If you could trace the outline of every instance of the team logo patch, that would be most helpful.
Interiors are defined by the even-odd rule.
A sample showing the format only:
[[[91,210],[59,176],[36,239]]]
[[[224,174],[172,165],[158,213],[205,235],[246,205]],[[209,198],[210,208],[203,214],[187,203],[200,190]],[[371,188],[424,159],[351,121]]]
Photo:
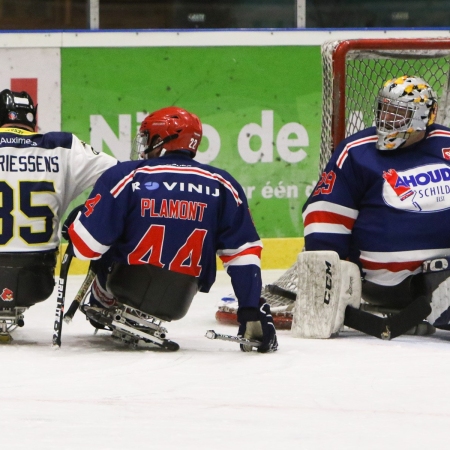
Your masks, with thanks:
[[[446,160],[450,160],[450,148],[443,148],[442,150],[443,158]]]
[[[11,120],[17,120],[18,116],[19,115],[15,112],[13,111],[9,111],[11,112],[8,112],[8,118]]]
[[[8,302],[13,301],[14,299],[14,292],[7,288],[4,288],[3,291],[0,296],[1,300]]]
[[[439,164],[430,164],[413,168],[405,171],[397,171],[393,169],[386,170],[382,175],[385,181],[383,185],[382,194],[383,199],[386,204],[396,209],[425,213],[450,209],[450,167],[443,163]]]
[[[145,188],[148,190],[155,190],[159,188],[159,183],[155,182],[146,182],[145,184]]]

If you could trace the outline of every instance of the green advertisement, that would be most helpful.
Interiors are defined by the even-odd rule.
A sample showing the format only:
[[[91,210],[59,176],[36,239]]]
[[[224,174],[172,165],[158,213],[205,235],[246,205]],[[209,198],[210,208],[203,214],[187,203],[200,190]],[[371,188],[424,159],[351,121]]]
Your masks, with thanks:
[[[256,227],[263,238],[303,236],[301,209],[318,176],[322,86],[319,46],[244,47],[165,47],[139,48],[62,48],[62,129],[70,131],[93,145],[96,150],[102,149],[122,160],[128,159],[132,141],[142,120],[148,112],[170,105],[182,107],[198,115],[204,126],[204,135],[197,159],[228,171],[241,183],[246,192]]]

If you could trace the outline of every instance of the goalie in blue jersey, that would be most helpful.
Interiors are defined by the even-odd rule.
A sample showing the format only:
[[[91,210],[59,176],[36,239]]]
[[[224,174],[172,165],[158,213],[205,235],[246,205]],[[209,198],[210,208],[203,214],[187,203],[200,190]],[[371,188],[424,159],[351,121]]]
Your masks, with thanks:
[[[375,101],[375,125],[346,138],[339,144],[323,172],[321,178],[303,208],[305,251],[299,258],[299,298],[303,304],[294,318],[293,330],[299,337],[328,337],[338,332],[343,323],[378,337],[389,339],[409,331],[424,334],[432,333],[436,328],[450,329],[449,264],[447,258],[450,254],[450,128],[435,123],[438,105],[436,93],[426,81],[416,76],[402,76],[385,81]],[[304,292],[303,286],[313,283],[318,298]],[[363,312],[382,313],[382,320]]]
[[[142,123],[134,143],[132,161],[122,163],[100,177],[77,219],[73,222],[68,231],[76,256],[81,259],[99,260],[89,302],[83,309],[92,324],[98,328],[111,329],[114,337],[135,345],[146,343],[175,350],[178,346],[167,339],[160,322],[181,319],[187,312],[195,293],[209,291],[216,278],[216,254],[220,257],[229,275],[239,303],[239,336],[260,341],[259,352],[270,352],[277,349],[277,340],[268,305],[261,301],[261,281],[260,258],[262,243],[253,223],[243,189],[237,181],[226,171],[194,161],[202,136],[202,124],[196,115],[177,107],[167,107],[149,114]],[[252,349],[241,345],[243,351]]]

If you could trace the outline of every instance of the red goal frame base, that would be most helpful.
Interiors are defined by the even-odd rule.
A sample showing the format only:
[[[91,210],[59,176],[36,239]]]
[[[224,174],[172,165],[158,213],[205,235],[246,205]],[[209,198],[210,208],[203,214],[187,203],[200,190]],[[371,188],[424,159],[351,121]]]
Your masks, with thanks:
[[[292,325],[292,314],[277,314],[272,313],[275,328],[278,330],[290,330]],[[226,324],[238,326],[237,318],[237,314],[233,312],[218,310],[215,315],[216,320],[221,323]]]

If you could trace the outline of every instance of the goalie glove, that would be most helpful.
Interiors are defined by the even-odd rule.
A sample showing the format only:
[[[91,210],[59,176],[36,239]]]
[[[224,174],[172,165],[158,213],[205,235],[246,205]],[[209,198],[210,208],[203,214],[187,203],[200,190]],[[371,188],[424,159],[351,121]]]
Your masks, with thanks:
[[[237,317],[239,324],[238,336],[247,339],[260,341],[261,345],[257,349],[258,352],[265,353],[276,351],[278,347],[277,337],[270,309],[270,305],[262,300],[261,306],[259,308],[238,308]],[[252,351],[252,346],[241,344],[240,347],[242,351],[247,352]]]

